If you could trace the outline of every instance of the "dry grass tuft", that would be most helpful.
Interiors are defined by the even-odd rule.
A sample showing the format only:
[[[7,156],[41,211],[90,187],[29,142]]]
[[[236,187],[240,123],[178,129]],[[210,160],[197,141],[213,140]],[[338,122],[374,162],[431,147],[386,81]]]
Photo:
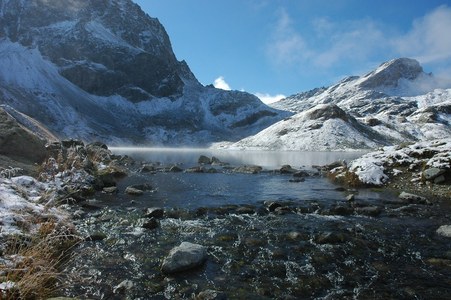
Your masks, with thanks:
[[[49,221],[41,224],[37,234],[30,238],[25,238],[22,236],[15,236],[8,241],[8,246],[5,251],[5,257],[12,263],[0,265],[0,272],[2,281],[10,283],[10,288],[4,290],[0,290],[0,299],[10,300],[15,299],[45,299],[52,296],[57,289],[57,285],[64,284],[64,276],[60,271],[71,255],[73,247],[78,244],[80,240],[70,227]]]

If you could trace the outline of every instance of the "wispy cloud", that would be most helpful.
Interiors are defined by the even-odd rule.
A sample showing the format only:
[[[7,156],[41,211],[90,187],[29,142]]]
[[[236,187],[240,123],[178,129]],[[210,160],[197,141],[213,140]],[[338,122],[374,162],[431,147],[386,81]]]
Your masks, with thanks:
[[[306,74],[313,70],[317,73],[344,67],[350,71],[361,70],[362,65],[370,62],[379,63],[383,60],[387,60],[398,57],[409,57],[417,59],[423,64],[444,63],[451,67],[451,35],[448,31],[451,26],[451,8],[445,5],[439,7],[413,22],[412,27],[407,32],[401,33],[399,28],[369,18],[336,22],[327,18],[321,17],[312,20],[310,29],[314,34],[306,34],[296,28],[292,18],[286,10],[280,10],[277,14],[278,18],[267,46],[268,59],[276,66],[284,68],[291,68],[296,67]]]
[[[433,11],[422,18],[415,21],[411,30],[405,35],[394,39],[394,45],[399,53],[405,56],[408,56],[416,58],[424,63],[433,63],[451,59],[451,35],[449,31],[451,28],[451,8],[444,6],[440,6]]]
[[[265,93],[255,93],[255,97],[256,95],[263,103],[267,104],[271,104],[276,102],[284,98],[286,98],[286,96],[282,94],[272,95]]]
[[[286,10],[282,9],[278,13],[278,20],[267,49],[268,55],[279,65],[296,63],[303,60],[309,56],[309,51],[306,43],[301,35],[297,32],[293,26],[293,22]]]
[[[214,80],[213,86],[216,88],[226,90],[231,90],[230,85],[226,82],[224,77],[222,75]]]

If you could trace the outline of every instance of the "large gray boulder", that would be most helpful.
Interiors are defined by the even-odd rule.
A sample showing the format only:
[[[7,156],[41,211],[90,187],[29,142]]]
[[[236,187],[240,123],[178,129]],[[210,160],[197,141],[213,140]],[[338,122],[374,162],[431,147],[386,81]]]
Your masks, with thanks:
[[[206,261],[207,257],[207,248],[201,245],[188,242],[182,242],[180,245],[172,249],[162,263],[161,270],[165,273],[171,274],[180,272],[195,268],[200,266]]]

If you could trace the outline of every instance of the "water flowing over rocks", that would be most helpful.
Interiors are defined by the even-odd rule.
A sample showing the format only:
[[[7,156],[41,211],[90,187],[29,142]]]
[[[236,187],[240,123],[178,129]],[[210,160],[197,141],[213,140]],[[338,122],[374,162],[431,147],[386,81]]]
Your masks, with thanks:
[[[163,261],[161,268],[163,272],[170,274],[188,270],[201,266],[207,258],[207,250],[204,246],[187,242],[182,242],[180,245],[172,249],[171,250],[168,255]]]

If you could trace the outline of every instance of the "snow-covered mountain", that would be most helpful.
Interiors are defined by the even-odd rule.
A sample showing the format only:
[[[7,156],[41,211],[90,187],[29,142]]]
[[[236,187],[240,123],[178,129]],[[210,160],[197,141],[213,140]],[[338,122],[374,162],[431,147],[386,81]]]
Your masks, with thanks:
[[[329,150],[370,149],[375,147],[403,142],[451,137],[451,89],[440,89],[447,86],[431,74],[426,74],[416,59],[400,58],[382,64],[375,70],[365,75],[349,77],[327,88],[323,87],[291,96],[273,104],[274,108],[292,111],[295,115],[273,125],[254,136],[246,138],[232,145],[231,148],[252,148],[298,150]]]
[[[150,17],[130,0],[0,0],[0,104],[6,104],[40,121],[61,137],[81,138],[88,141],[97,140],[118,144],[130,143],[153,144],[207,144],[213,141],[236,140],[255,133],[290,114],[267,106],[256,97],[247,93],[235,91],[230,92],[202,86],[191,72],[187,64],[175,58],[168,35],[158,20]]]

